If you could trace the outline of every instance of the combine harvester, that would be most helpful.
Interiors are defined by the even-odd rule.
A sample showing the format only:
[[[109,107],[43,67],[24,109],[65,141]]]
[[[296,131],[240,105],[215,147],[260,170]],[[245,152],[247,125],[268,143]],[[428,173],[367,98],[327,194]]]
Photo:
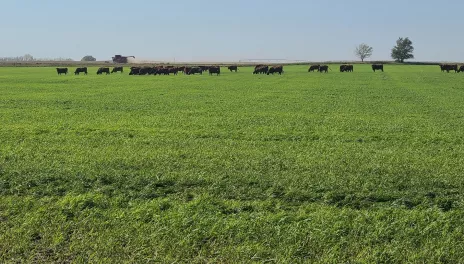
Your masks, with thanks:
[[[115,55],[112,59],[114,63],[128,63],[128,59],[130,58],[134,58],[135,60],[135,56],[129,56]]]

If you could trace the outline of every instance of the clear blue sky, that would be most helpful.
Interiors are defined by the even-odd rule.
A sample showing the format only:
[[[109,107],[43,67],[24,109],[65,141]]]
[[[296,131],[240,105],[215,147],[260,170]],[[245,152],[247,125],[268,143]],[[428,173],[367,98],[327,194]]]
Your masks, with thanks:
[[[464,23],[462,19],[464,14],[464,0],[334,0],[328,1],[316,0],[231,0],[227,1],[193,0],[92,0],[39,0],[10,0],[1,2],[0,31],[2,36],[0,46],[0,57],[23,55],[27,53],[43,58],[67,57],[78,59],[89,53],[99,60],[108,60],[115,54],[132,55],[142,59],[186,61],[237,61],[241,59],[280,59],[317,61],[322,60],[355,60],[353,49],[360,43],[366,43],[374,48],[373,60],[390,59],[390,51],[398,37],[410,37],[414,44],[416,61],[464,61]]]

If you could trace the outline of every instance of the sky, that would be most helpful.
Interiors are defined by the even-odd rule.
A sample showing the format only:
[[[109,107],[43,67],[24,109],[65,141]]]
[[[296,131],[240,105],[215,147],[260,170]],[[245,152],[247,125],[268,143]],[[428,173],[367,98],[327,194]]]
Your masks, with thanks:
[[[20,56],[28,53],[37,58],[53,58],[64,57],[79,60],[86,55],[92,55],[99,60],[110,60],[114,54],[131,55],[143,60],[198,62],[202,61],[219,62],[231,62],[258,59],[321,61],[340,60],[356,60],[354,48],[364,42],[374,48],[373,56],[368,60],[390,60],[391,49],[399,37],[408,37],[413,41],[415,61],[464,61],[464,52],[462,48],[464,41],[462,18],[464,10],[464,0],[333,0],[329,1],[297,0],[235,0],[229,1],[193,0],[136,0],[77,0],[73,1],[55,0],[13,0],[1,2],[0,29],[0,57]]]

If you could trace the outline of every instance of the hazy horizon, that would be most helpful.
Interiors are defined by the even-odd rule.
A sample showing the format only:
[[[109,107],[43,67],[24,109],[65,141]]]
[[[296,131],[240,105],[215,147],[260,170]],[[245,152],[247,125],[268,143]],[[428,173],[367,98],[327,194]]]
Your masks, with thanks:
[[[141,1],[129,3],[119,0],[93,2],[86,0],[70,3],[52,0],[38,2],[25,0],[4,2],[3,9],[7,11],[0,18],[0,29],[6,37],[3,42],[0,57],[10,57],[30,54],[37,58],[69,58],[79,60],[86,55],[92,55],[100,61],[110,60],[115,54],[132,55],[139,60],[193,62],[233,62],[250,59],[277,59],[311,61],[357,61],[354,50],[357,45],[365,43],[374,48],[373,56],[367,60],[391,60],[390,51],[399,37],[409,37],[414,43],[416,61],[464,61],[464,54],[459,48],[464,39],[460,30],[460,18],[464,3],[454,0],[405,2],[397,0],[386,2],[375,2],[360,0],[353,3],[339,1],[327,2],[294,0],[284,4],[258,0],[251,2],[241,0],[219,3],[205,0],[168,2],[164,1]]]

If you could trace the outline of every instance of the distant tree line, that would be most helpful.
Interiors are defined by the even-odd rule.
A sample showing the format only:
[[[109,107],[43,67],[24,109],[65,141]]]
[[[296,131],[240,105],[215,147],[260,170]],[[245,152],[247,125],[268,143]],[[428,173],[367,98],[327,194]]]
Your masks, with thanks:
[[[406,59],[414,59],[413,53],[414,49],[412,41],[407,37],[405,38],[399,38],[396,42],[396,46],[392,47],[391,56],[395,61],[403,63]],[[43,59],[37,59],[28,53],[23,56],[13,57],[0,57],[0,62],[20,62],[43,61],[73,61],[73,59],[67,58]],[[355,55],[364,62],[365,59],[371,57],[373,53],[373,48],[366,44],[362,42],[355,50]],[[80,61],[96,61],[96,58],[90,55],[85,55]]]
[[[73,61],[73,59],[69,58],[35,58],[31,55],[30,54],[26,54],[22,56],[12,57],[0,57],[0,62],[24,62],[43,61]]]

